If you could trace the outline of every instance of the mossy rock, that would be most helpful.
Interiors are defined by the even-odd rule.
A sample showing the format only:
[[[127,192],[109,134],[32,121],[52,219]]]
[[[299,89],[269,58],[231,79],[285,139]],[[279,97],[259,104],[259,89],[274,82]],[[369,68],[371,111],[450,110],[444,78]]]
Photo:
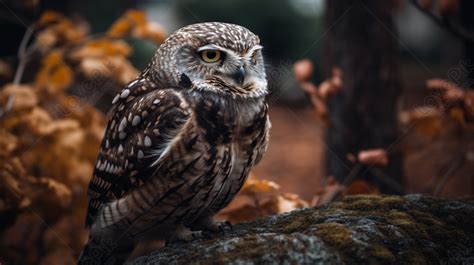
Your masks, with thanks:
[[[341,201],[318,207],[297,210],[284,214],[259,219],[253,222],[235,224],[232,231],[207,240],[199,240],[171,247],[165,247],[147,256],[141,257],[129,263],[131,265],[154,264],[474,264],[474,199],[445,199],[419,195],[395,196],[370,196],[348,196]]]

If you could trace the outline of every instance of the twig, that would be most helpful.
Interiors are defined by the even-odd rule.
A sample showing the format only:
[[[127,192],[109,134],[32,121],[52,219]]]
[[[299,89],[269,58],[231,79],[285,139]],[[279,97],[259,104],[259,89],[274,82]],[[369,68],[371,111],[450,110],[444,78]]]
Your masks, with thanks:
[[[363,167],[363,164],[357,162],[352,168],[351,170],[343,182],[342,185],[347,188],[356,178],[358,173],[360,172]],[[333,194],[333,196],[328,199],[328,202],[332,202],[340,200],[343,196],[344,194],[341,192],[337,192]]]
[[[18,50],[18,58],[19,62],[16,70],[14,79],[12,84],[18,85],[20,84],[27,62],[34,49],[31,47],[27,48],[27,45],[35,29],[34,23],[26,29],[26,30]],[[4,118],[7,113],[12,109],[15,99],[15,94],[11,94],[8,98],[7,102],[4,108],[0,108],[0,122]]]
[[[439,26],[445,29],[452,34],[461,40],[469,42],[474,43],[474,34],[471,32],[463,28],[456,25],[451,21],[450,20],[445,18],[441,18],[437,16],[431,12],[424,9],[419,5],[417,0],[410,0],[410,1],[418,10],[426,15]]]
[[[405,192],[404,187],[399,183],[392,178],[381,170],[376,168],[369,168],[369,171],[376,177],[381,181],[392,188],[397,192],[401,194],[404,194]]]
[[[361,170],[363,166],[362,164],[357,162],[354,167],[353,167],[348,175],[345,179],[343,183],[341,184],[347,187],[351,184],[356,177],[357,175]]]
[[[443,190],[444,187],[451,175],[453,173],[463,166],[465,162],[465,158],[463,154],[459,157],[454,159],[454,164],[452,167],[448,168],[442,177],[441,180],[436,186],[433,193],[435,195],[440,195],[440,194]]]
[[[27,45],[35,29],[34,23],[27,28],[27,29],[20,44],[18,52],[18,57],[19,61],[18,65],[13,82],[16,85],[20,84],[26,65],[30,55],[31,55],[32,49],[28,50]]]

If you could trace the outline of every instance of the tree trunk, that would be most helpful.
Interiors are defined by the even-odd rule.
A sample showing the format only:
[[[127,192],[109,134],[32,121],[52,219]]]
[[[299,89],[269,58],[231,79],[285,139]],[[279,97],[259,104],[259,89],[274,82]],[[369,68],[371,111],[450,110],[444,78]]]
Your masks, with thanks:
[[[465,69],[462,70],[461,76],[455,75],[452,77],[457,84],[466,89],[474,89],[474,68],[473,70],[474,62],[474,42],[467,40],[463,40],[464,48],[464,61],[462,62]],[[464,29],[470,32],[474,32],[474,1],[470,0],[461,0],[460,3],[460,14],[459,14],[461,25]]]
[[[399,51],[397,34],[391,11],[394,7],[391,2],[375,0],[326,0],[326,36],[324,45],[325,55],[326,76],[330,76],[333,67],[339,67],[343,73],[343,86],[341,91],[328,101],[330,123],[326,138],[328,146],[326,166],[327,174],[335,177],[343,183],[355,165],[347,159],[348,153],[356,156],[359,151],[368,149],[381,148],[385,149],[389,155],[389,165],[382,169],[383,174],[374,174],[375,169],[363,166],[356,173],[355,177],[365,179],[374,184],[383,192],[392,193],[403,193],[399,184],[402,178],[400,156],[397,149],[397,140],[399,136],[396,119],[396,105],[400,92],[398,56]]]

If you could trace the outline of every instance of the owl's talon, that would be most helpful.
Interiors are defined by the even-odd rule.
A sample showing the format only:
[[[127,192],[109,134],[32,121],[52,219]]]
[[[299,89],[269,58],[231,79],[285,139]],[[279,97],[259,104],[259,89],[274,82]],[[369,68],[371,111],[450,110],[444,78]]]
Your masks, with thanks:
[[[224,234],[230,230],[231,231],[233,231],[233,227],[231,223],[228,221],[225,221],[217,223],[217,225],[219,228],[220,232]]]
[[[176,234],[165,242],[165,246],[171,246],[179,244],[183,244],[189,242],[200,239],[208,239],[212,237],[207,231],[198,230],[194,231],[192,231],[187,228],[181,226],[176,230]]]
[[[208,239],[213,237],[208,233],[208,232],[200,230],[201,231],[193,231],[191,232],[191,236],[192,236],[194,240],[201,239]]]

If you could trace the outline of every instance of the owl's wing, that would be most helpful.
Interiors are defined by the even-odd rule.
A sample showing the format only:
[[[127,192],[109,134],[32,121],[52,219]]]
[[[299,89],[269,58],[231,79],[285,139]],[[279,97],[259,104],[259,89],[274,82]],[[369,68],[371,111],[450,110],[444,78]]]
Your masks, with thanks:
[[[90,227],[95,220],[99,211],[104,204],[121,197],[128,191],[143,184],[154,172],[159,165],[160,159],[166,154],[169,143],[179,132],[189,119],[190,112],[188,106],[178,92],[170,89],[153,89],[153,84],[144,80],[133,82],[114,99],[113,115],[108,124],[88,189],[89,203],[85,226]]]

